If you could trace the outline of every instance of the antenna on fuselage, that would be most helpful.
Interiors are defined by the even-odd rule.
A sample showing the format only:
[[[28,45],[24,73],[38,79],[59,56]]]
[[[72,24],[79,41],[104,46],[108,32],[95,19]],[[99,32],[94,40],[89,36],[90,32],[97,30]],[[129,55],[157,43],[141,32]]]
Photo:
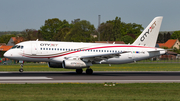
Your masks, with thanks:
[[[35,40],[38,41],[38,40],[39,39]]]

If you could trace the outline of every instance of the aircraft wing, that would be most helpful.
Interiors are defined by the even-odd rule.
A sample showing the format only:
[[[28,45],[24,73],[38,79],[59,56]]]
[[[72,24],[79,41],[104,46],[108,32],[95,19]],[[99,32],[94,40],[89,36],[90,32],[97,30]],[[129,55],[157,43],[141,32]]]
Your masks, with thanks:
[[[123,52],[109,53],[104,54],[92,55],[83,56],[77,57],[79,56],[73,57],[65,57],[65,59],[70,59],[77,58],[87,61],[91,60],[89,61],[98,61],[105,60],[111,58],[118,57],[116,56],[121,56],[121,54],[127,53],[131,51],[125,51]]]
[[[83,56],[79,57],[82,59],[85,59],[95,61],[99,61],[111,58],[118,57],[116,56],[121,56],[121,54],[128,53],[128,51],[126,51],[122,52],[111,53],[105,54],[97,55]]]

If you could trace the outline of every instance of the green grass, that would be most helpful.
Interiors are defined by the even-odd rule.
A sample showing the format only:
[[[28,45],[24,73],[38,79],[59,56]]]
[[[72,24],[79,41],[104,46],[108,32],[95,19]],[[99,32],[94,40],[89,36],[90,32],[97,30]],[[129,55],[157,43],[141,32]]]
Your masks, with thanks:
[[[96,64],[90,67],[95,71],[180,71],[180,63],[150,63],[146,64],[142,63],[132,63],[130,64],[113,64],[110,66],[107,64]],[[24,70],[27,71],[75,71],[74,69],[70,69],[56,68],[49,68],[47,64],[24,64]],[[0,65],[0,71],[18,71],[20,67],[20,65],[18,64],[16,65]]]
[[[22,100],[20,101],[38,100],[45,101],[49,100],[53,100],[60,101],[58,100],[69,101],[107,101],[132,100],[137,100],[135,101],[144,100],[150,100],[148,101],[155,100],[180,100],[180,84],[178,83],[143,83],[123,84],[117,84],[114,86],[104,86],[104,84],[81,84],[75,83],[71,84],[69,83],[65,83],[63,84],[0,84],[0,100],[6,100],[17,101]]]
[[[144,63],[142,62],[147,63],[147,62],[152,63],[172,63],[176,62],[180,63],[180,60],[178,59],[173,60],[169,59],[159,60],[153,60],[153,61],[149,59],[145,60],[138,61],[138,63]]]

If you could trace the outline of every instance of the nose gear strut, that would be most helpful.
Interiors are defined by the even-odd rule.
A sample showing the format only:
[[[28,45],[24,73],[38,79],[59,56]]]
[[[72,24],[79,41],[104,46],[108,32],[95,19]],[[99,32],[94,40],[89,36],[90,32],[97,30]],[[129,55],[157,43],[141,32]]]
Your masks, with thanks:
[[[23,64],[24,62],[23,61],[19,61],[21,68],[20,67],[19,72],[23,72]]]

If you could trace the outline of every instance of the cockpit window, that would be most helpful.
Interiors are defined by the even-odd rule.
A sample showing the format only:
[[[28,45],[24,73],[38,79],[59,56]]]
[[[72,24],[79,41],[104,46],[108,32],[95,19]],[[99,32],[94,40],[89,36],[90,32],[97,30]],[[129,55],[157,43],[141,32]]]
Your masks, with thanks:
[[[21,46],[17,46],[18,50],[20,47]]]
[[[21,48],[22,50],[24,46],[21,46]]]
[[[17,45],[16,45],[11,48],[12,49],[13,49],[17,47]]]
[[[25,46],[16,45],[11,48],[12,49],[23,49],[24,47]]]

